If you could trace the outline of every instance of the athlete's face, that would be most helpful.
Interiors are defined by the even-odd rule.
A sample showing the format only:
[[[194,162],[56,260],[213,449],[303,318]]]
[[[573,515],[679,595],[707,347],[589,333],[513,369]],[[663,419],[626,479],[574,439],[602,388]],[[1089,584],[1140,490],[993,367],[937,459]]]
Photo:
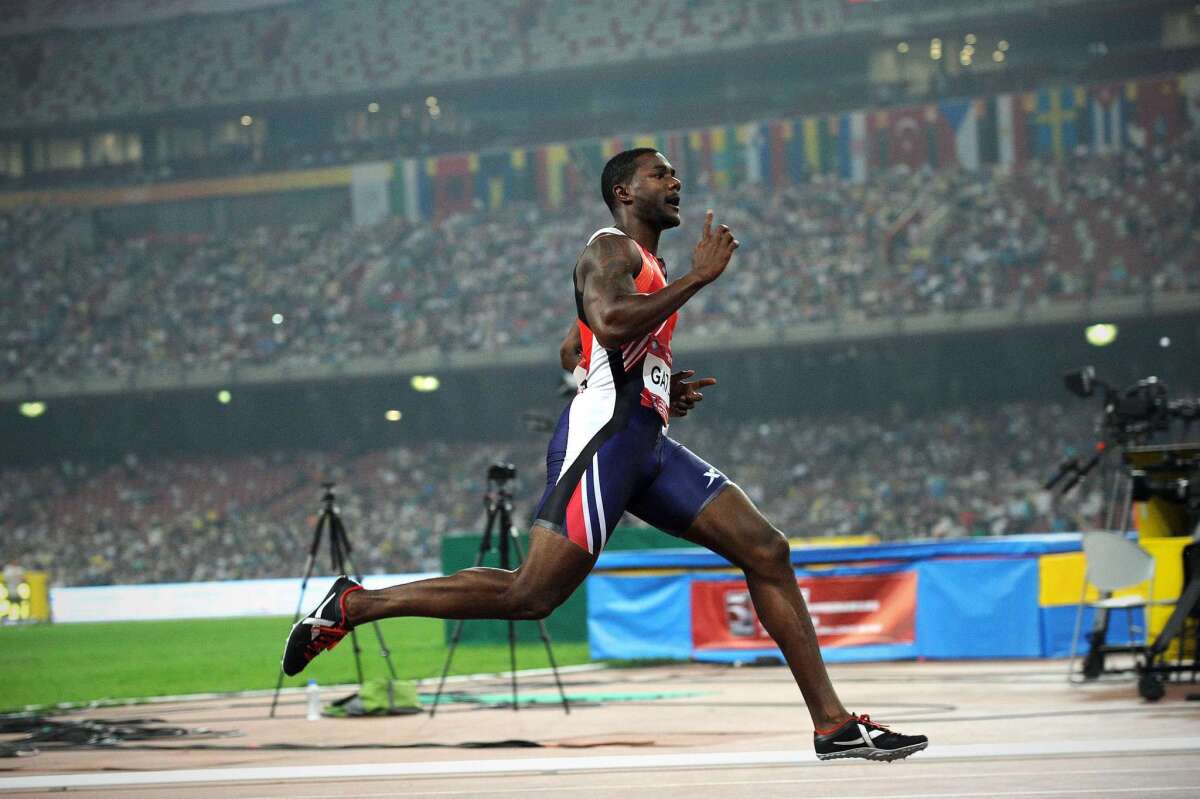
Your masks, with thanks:
[[[679,205],[682,183],[676,176],[675,169],[662,153],[646,154],[640,158],[634,178],[630,184],[630,192],[634,199],[635,210],[639,216],[660,229],[677,227],[681,222]]]

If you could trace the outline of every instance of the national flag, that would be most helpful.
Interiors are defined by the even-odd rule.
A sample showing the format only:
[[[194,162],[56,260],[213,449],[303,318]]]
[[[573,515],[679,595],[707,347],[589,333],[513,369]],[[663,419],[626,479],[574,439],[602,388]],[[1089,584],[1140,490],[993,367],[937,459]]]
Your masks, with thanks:
[[[511,195],[514,200],[521,201],[533,201],[537,195],[535,176],[535,171],[532,164],[533,158],[531,152],[524,148],[517,148],[510,151],[510,161],[512,173]]]
[[[476,177],[476,199],[487,209],[494,210],[503,206],[513,195],[513,174],[511,152],[502,150],[494,150],[480,154],[479,159],[479,171]]]
[[[808,179],[812,171],[808,168],[805,144],[804,125],[802,119],[786,120],[781,132],[784,143],[785,159],[787,166],[787,173],[791,183],[801,183]]]
[[[1200,69],[1182,75],[1180,79],[1180,89],[1183,96],[1188,124],[1193,128],[1200,127]]]
[[[1146,146],[1166,143],[1176,138],[1184,130],[1186,117],[1186,104],[1184,96],[1180,89],[1179,75],[1136,82],[1132,92],[1127,92],[1127,98],[1131,95],[1136,109],[1134,115],[1146,138]]]
[[[422,218],[421,180],[420,173],[424,171],[421,162],[413,158],[404,158],[394,163],[391,191],[391,207],[397,213],[404,216],[409,222],[419,222]]]
[[[803,151],[807,174],[826,174],[835,170],[837,158],[836,147],[837,118],[807,117],[801,121],[801,133],[803,141]],[[834,127],[831,131],[831,121]]]
[[[710,138],[712,150],[712,187],[720,189],[729,187],[733,185],[737,176],[737,168],[739,157],[736,132],[732,127],[718,127],[710,129]]]
[[[1034,95],[1034,107],[1029,118],[1034,155],[1059,159],[1073,153],[1078,143],[1079,120],[1084,98],[1082,89],[1064,88],[1050,88],[1037,91]]]
[[[598,185],[604,167],[610,157],[605,154],[604,141],[596,139],[574,143],[569,149],[571,160],[576,170],[585,180]]]
[[[1125,145],[1126,107],[1123,88],[1119,83],[1092,87],[1088,94],[1088,112],[1081,127],[1081,139],[1095,152],[1101,153],[1119,149]]]
[[[546,208],[557,208],[562,205],[565,191],[567,187],[566,172],[569,161],[569,154],[566,144],[555,144],[543,145],[535,150],[535,174],[539,201]]]
[[[853,112],[836,116],[834,140],[838,175],[844,179],[860,182],[866,178],[866,117],[864,112]]]
[[[947,100],[937,104],[938,122],[938,165],[943,167],[954,164],[968,170],[977,170],[981,162],[979,121],[981,109],[976,100]]]
[[[775,188],[780,188],[791,182],[788,165],[788,140],[791,136],[791,122],[786,120],[777,120],[767,124],[768,148],[768,158],[766,170],[769,177],[770,185]]]
[[[770,147],[768,135],[764,126],[757,123],[739,125],[736,130],[738,145],[741,151],[742,169],[745,182],[757,185],[763,183],[769,167]]]
[[[903,163],[913,169],[917,169],[930,162],[929,109],[923,105],[878,112],[872,115],[874,141],[873,154],[874,164],[884,168]]]
[[[979,157],[981,164],[995,164],[999,162],[997,96],[991,96],[976,101],[976,124],[978,137]]]
[[[479,156],[475,154],[459,154],[426,159],[427,173],[432,182],[432,205],[433,215],[440,219],[452,213],[470,210],[476,195],[475,188],[475,176],[479,169]]]
[[[1029,134],[1026,122],[1027,116],[1034,106],[1034,98],[1030,95],[1001,94],[995,98],[996,140],[997,162],[1007,170],[1025,162],[1029,156]]]
[[[709,130],[693,130],[687,134],[687,144],[685,151],[686,174],[693,176],[693,180],[700,186],[709,186],[711,182],[711,176],[713,165],[712,144]]]

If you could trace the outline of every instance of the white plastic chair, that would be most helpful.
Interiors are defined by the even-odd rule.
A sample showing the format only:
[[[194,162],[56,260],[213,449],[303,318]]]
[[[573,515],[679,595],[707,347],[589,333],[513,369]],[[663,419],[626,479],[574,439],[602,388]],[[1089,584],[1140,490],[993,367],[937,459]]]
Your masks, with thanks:
[[[1086,569],[1071,645],[1068,677],[1074,682],[1074,670],[1084,606],[1106,614],[1098,641],[1101,649],[1098,655],[1110,652],[1139,652],[1145,649],[1146,607],[1153,603],[1154,558],[1135,542],[1111,531],[1085,532],[1082,536],[1082,548],[1085,555]],[[1142,643],[1123,647],[1109,647],[1103,642],[1108,630],[1109,612],[1118,610],[1126,610],[1131,642],[1137,640],[1134,636],[1135,628],[1142,637]],[[1148,583],[1147,596],[1138,593],[1117,597],[1111,595],[1115,591],[1143,584]],[[1089,584],[1094,586],[1100,594],[1100,599],[1090,603],[1085,602]],[[1134,624],[1134,612],[1140,612],[1142,616],[1141,624]]]

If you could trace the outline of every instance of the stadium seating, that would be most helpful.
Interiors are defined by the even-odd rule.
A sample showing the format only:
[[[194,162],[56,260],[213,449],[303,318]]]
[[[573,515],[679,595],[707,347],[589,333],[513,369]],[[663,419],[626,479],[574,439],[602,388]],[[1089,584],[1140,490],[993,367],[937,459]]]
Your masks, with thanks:
[[[411,86],[630,61],[649,51],[671,57],[741,48],[764,42],[788,41],[832,29],[841,20],[841,4],[835,0],[799,0],[784,7],[746,1],[664,0],[617,6],[593,0],[499,0],[483,3],[466,0],[346,0],[333,5],[320,2],[285,3],[250,12],[172,16],[155,8],[112,8],[114,24],[83,30],[72,23],[74,3],[23,3],[0,18],[0,31],[40,31],[10,40],[15,69],[0,71],[0,99],[12,122],[27,125],[85,121],[200,108],[392,90]]]
[[[94,374],[98,376],[265,364],[301,367],[436,348],[446,351],[499,351],[517,345],[554,346],[575,312],[566,276],[589,232],[608,223],[600,202],[581,197],[559,212],[516,203],[495,212],[470,212],[419,226],[394,218],[372,228],[300,225],[263,229],[232,237],[148,237],[85,248],[56,238],[69,213],[30,210],[0,217],[0,265],[15,289],[0,300],[0,381]],[[748,318],[776,328],[835,318],[848,321],[976,309],[1010,309],[1096,297],[1200,291],[1200,141],[1195,131],[1168,148],[1076,157],[1059,165],[1035,160],[1013,174],[963,171],[912,172],[900,166],[857,184],[827,176],[780,190],[751,185],[715,193],[685,186],[685,228],[664,238],[664,254],[672,276],[686,268],[703,206],[715,207],[741,240],[737,268],[685,307],[682,329],[710,336],[745,327]],[[917,207],[929,221],[892,235],[898,216]]]

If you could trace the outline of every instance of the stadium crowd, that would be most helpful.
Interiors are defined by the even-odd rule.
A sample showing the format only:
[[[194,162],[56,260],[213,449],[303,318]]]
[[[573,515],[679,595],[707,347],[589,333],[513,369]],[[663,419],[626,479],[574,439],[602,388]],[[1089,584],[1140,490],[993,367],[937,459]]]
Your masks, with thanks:
[[[243,13],[167,15],[143,3],[108,9],[127,24],[88,29],[70,3],[10,2],[0,13],[0,36],[5,38],[7,69],[0,71],[0,102],[9,111],[0,127],[128,117],[198,108],[380,92],[417,86],[632,61],[649,48],[672,58],[794,40],[840,27],[844,5],[837,0],[792,0],[788,3],[741,0],[661,0],[616,6],[596,0],[407,0],[345,0],[339,3],[289,2]]]
[[[57,586],[295,576],[301,571],[318,512],[319,481],[334,478],[357,564],[366,574],[440,570],[440,541],[445,534],[481,531],[487,465],[500,458],[517,464],[517,524],[525,528],[544,484],[543,439],[458,445],[434,444],[355,453],[276,453],[265,457],[185,458],[144,461],[132,455],[108,466],[73,463],[0,471],[0,560],[48,570]],[[1009,404],[985,410],[960,410],[910,417],[897,410],[884,420],[862,415],[815,419],[779,418],[729,423],[713,417],[679,420],[671,434],[725,470],[788,536],[812,537],[866,533],[886,539],[1088,529],[1098,524],[1103,502],[1099,478],[1091,478],[1060,502],[1039,485],[1061,459],[1089,441],[1087,416],[1059,405]]]
[[[388,358],[422,349],[499,351],[516,345],[554,345],[575,313],[566,274],[590,232],[608,223],[601,204],[588,192],[556,211],[516,202],[494,212],[478,210],[419,225],[395,217],[371,228],[300,224],[231,236],[147,237],[81,245],[53,235],[67,213],[29,210],[0,217],[0,265],[13,287],[0,302],[0,381],[258,365],[309,367],[363,357]],[[685,228],[663,240],[670,275],[686,270],[703,208],[713,206],[742,242],[735,264],[716,288],[700,293],[684,310],[683,332],[710,337],[756,325],[780,329],[828,319],[856,320],[981,309],[1010,309],[1096,297],[1200,291],[1200,140],[1195,131],[1169,147],[1077,156],[1061,163],[1032,162],[1016,172],[920,171],[897,167],[860,184],[822,175],[800,185],[772,190],[757,184],[715,192],[707,175],[685,176]]]

